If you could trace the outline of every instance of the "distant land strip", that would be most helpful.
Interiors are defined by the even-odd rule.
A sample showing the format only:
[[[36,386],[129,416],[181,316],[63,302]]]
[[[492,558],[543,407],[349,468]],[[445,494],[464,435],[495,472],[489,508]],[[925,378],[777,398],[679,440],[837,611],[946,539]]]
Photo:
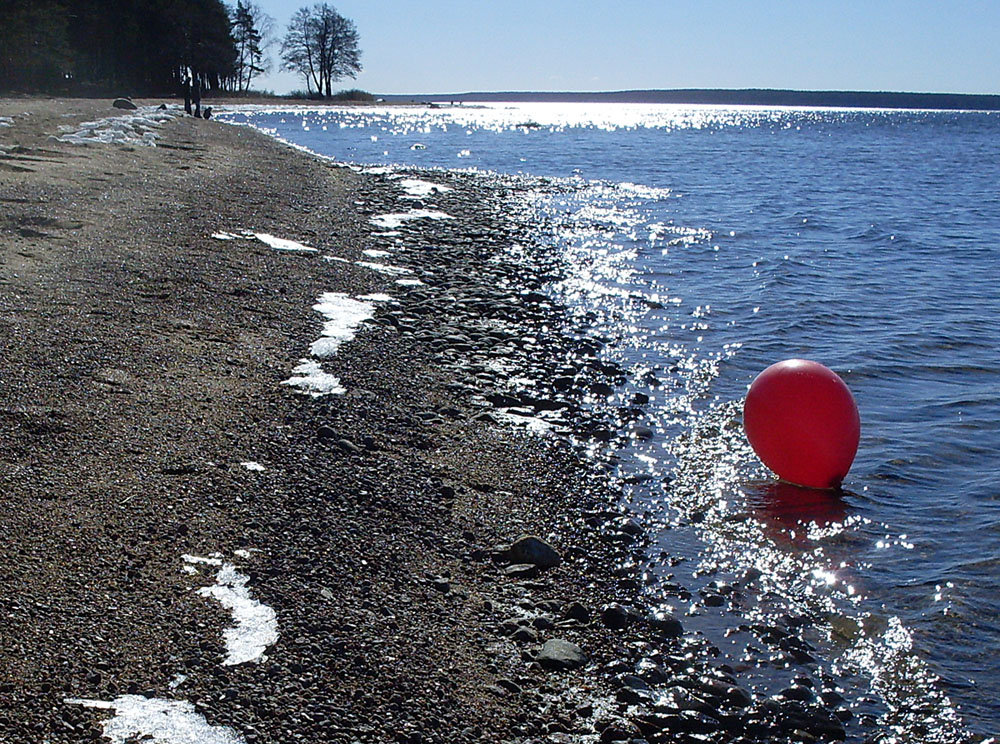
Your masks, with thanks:
[[[380,97],[389,102],[561,102],[656,103],[856,108],[975,110],[1000,110],[1000,95],[978,94],[841,91],[812,91],[765,89],[674,89],[670,90],[637,90],[606,92],[473,92],[449,94],[405,95],[385,95]]]

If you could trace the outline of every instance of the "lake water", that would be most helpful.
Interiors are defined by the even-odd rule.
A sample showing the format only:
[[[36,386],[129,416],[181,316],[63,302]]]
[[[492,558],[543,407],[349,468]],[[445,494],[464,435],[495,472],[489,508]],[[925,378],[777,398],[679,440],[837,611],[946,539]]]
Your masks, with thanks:
[[[479,106],[252,112],[223,115],[340,161],[524,174],[514,201],[530,231],[525,244],[553,246],[565,255],[568,277],[551,291],[560,295],[588,332],[609,339],[605,353],[629,370],[629,381],[602,405],[626,404],[637,392],[650,397],[632,443],[620,449],[623,499],[654,528],[649,571],[663,579],[670,571],[692,589],[732,584],[747,597],[737,608],[694,607],[685,623],[711,639],[724,659],[765,691],[785,685],[795,669],[770,652],[758,626],[776,618],[802,618],[822,671],[838,680],[857,713],[851,736],[880,735],[887,741],[949,741],[1000,731],[1000,222],[1000,117],[997,113],[778,109],[592,104],[494,104]],[[755,375],[774,361],[794,357],[814,359],[837,371],[854,392],[862,417],[862,443],[842,494],[802,493],[775,484],[748,448],[741,430],[741,400]],[[652,583],[649,592],[684,613],[690,605]],[[652,558],[661,548],[688,559],[676,567]]]

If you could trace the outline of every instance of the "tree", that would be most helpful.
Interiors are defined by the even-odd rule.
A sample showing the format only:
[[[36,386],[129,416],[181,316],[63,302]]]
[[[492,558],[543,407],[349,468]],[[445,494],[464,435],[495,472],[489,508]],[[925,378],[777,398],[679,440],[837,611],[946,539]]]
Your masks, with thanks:
[[[316,91],[328,98],[332,98],[332,82],[347,77],[354,78],[361,70],[358,32],[353,22],[342,16],[326,2],[309,8],[302,8],[293,16],[282,44],[281,52],[284,69],[297,72],[305,78],[309,92],[315,84]]]
[[[25,90],[52,89],[65,85],[71,68],[71,51],[66,43],[67,25],[64,7],[56,0],[10,0],[0,14],[0,90],[20,89]]]
[[[234,79],[237,54],[227,9],[222,0],[0,0],[0,90],[52,91],[70,89],[77,92],[122,95],[156,95],[175,91],[188,72],[198,76],[206,88],[218,88],[221,80]]]
[[[250,89],[253,77],[268,70],[269,63],[265,58],[265,51],[271,42],[274,20],[260,9],[256,3],[238,0],[236,7],[232,9],[232,33],[237,49],[235,90],[242,92]]]

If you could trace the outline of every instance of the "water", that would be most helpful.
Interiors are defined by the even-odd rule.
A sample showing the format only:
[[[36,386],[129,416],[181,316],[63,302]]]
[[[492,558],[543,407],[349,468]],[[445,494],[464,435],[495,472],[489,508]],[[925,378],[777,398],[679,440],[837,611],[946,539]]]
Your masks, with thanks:
[[[520,181],[519,210],[533,230],[525,242],[552,245],[565,254],[570,274],[554,291],[564,298],[587,331],[610,340],[605,352],[629,369],[629,381],[603,406],[625,405],[638,393],[650,396],[636,437],[621,449],[624,500],[659,529],[655,546],[690,558],[677,568],[655,560],[645,569],[662,580],[671,570],[691,586],[733,583],[745,598],[724,608],[698,606],[688,621],[717,644],[723,657],[767,690],[784,685],[793,670],[769,652],[767,634],[751,627],[779,617],[809,617],[809,635],[826,671],[840,681],[857,712],[856,735],[878,733],[887,741],[955,741],[969,731],[984,735],[1000,731],[1000,442],[1000,191],[1000,159],[996,158],[1000,114],[972,112],[850,111],[587,104],[493,104],[485,107],[397,108],[231,114],[228,120],[250,123],[289,141],[345,162],[476,169],[546,178]],[[741,400],[752,377],[774,361],[792,357],[814,358],[837,371],[854,391],[864,426],[859,453],[840,496],[793,493],[771,482],[741,436]],[[660,582],[649,588],[654,598],[687,610]],[[732,633],[740,617],[748,630]]]

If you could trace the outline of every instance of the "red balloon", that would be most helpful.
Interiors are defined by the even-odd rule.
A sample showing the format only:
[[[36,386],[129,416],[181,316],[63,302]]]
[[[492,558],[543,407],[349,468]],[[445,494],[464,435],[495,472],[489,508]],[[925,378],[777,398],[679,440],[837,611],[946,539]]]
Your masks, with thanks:
[[[806,487],[827,489],[838,487],[848,472],[856,454],[860,436],[860,419],[856,403],[849,389],[837,374],[821,364],[803,359],[791,359],[774,364],[758,375],[751,385],[744,404],[744,426],[749,442],[764,464],[785,481]]]

